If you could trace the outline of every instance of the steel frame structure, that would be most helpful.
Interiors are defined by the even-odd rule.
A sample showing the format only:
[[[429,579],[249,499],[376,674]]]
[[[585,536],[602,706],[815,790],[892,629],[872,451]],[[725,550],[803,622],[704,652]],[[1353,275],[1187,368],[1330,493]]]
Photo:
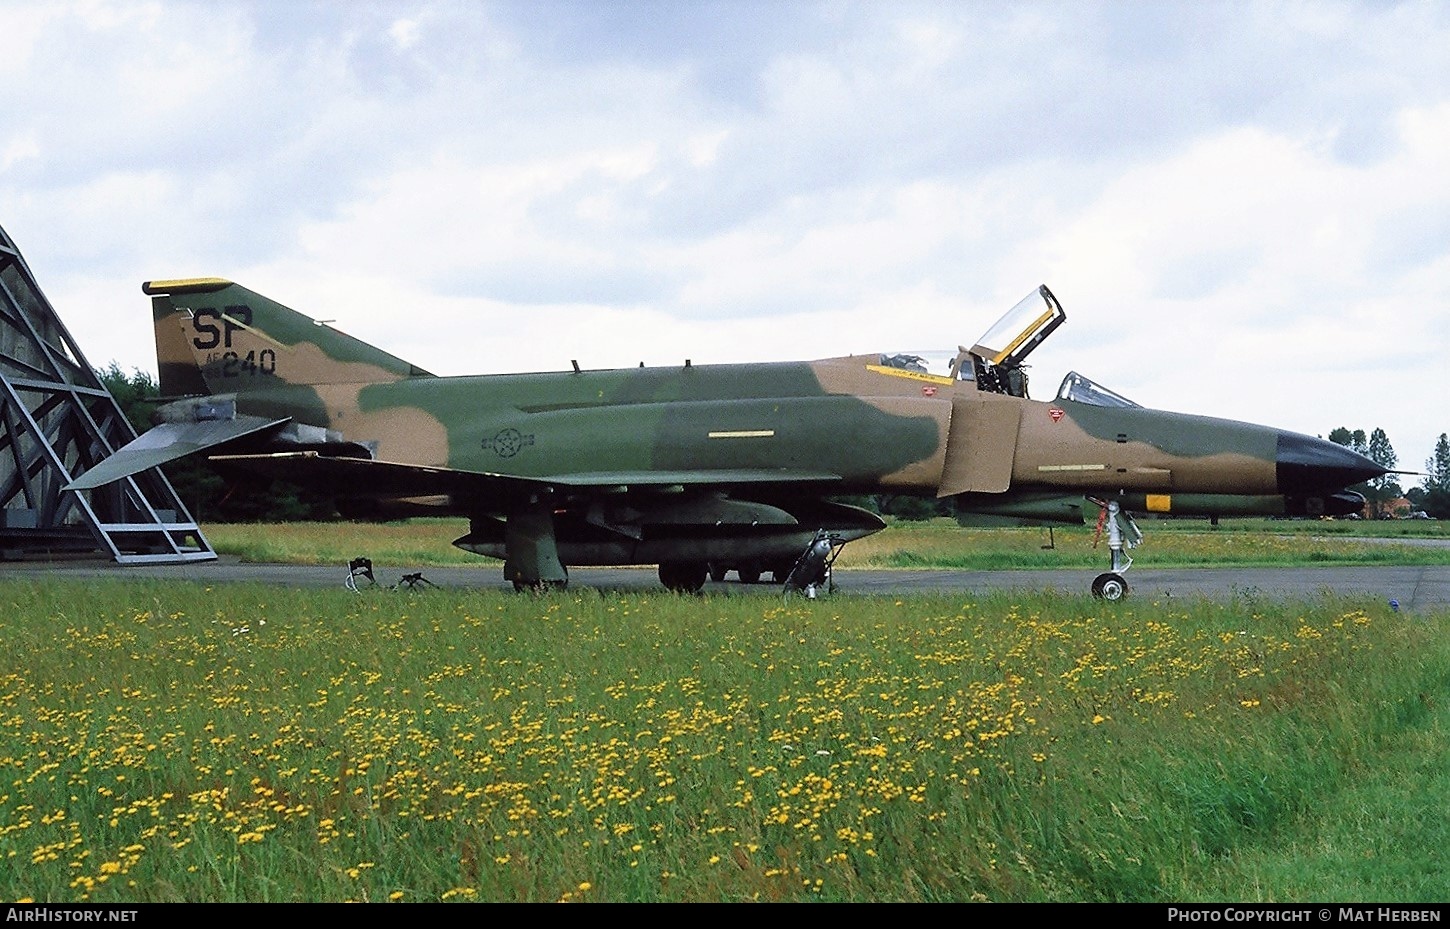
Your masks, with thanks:
[[[121,564],[180,562],[216,559],[214,552],[165,475],[157,467],[90,491],[68,491],[65,486],[137,436],[134,429],[37,285],[26,261],[0,226],[0,560],[102,552]]]

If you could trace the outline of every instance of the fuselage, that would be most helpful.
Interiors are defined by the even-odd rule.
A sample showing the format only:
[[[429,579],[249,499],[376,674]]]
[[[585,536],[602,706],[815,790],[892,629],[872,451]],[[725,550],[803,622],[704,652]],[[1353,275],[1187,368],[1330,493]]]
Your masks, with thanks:
[[[1105,407],[1065,400],[1045,402],[977,390],[976,382],[890,371],[872,354],[811,362],[689,366],[532,374],[409,378],[374,384],[288,385],[240,394],[238,408],[260,416],[291,416],[375,448],[379,460],[535,478],[608,473],[775,471],[820,475],[819,488],[836,493],[889,491],[947,496],[968,490],[1058,489],[1088,492],[1297,493],[1343,487],[1345,478],[1364,479],[1332,468],[1320,479],[1314,472],[1314,455],[1334,456],[1339,446],[1261,425],[1136,407]],[[1309,470],[1286,481],[1281,465],[1286,436],[1292,448],[1311,452]]]

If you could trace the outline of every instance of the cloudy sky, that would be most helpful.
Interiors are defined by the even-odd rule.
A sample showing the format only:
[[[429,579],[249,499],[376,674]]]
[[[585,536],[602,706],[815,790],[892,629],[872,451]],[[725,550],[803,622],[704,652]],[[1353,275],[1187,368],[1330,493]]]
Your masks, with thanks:
[[[441,374],[695,363],[816,358],[884,350],[946,350],[971,342],[1023,295],[1045,282],[1066,306],[1069,322],[1032,357],[1033,397],[1047,400],[1074,369],[1145,405],[1260,422],[1319,436],[1338,426],[1385,429],[1405,470],[1421,470],[1450,416],[1450,6],[1442,2],[1105,2],[638,0],[480,2],[141,2],[0,0],[0,219],[93,365],[155,370],[144,279],[225,276]]]

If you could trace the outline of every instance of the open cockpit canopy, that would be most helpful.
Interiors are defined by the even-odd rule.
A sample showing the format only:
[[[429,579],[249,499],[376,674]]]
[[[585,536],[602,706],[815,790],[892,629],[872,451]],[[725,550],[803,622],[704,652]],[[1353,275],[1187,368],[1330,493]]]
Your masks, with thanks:
[[[1065,321],[1065,312],[1053,294],[1045,285],[1041,285],[1001,317],[970,349],[970,353],[985,363],[993,366],[1020,365],[1030,352]]]
[[[1022,397],[1027,397],[1027,377],[1024,364],[1026,357],[1066,320],[1065,312],[1056,298],[1045,285],[1041,286],[1021,300],[984,333],[970,349],[961,346],[952,365],[951,376],[975,379],[979,389]]]
[[[1027,398],[1027,379],[1025,358],[1066,321],[1066,314],[1056,297],[1045,285],[1041,285],[1011,308],[969,348],[960,345],[954,355],[943,352],[907,352],[880,355],[879,365],[924,375],[974,381],[979,390]],[[1140,405],[1074,371],[1064,377],[1055,399],[1107,407],[1136,407]]]

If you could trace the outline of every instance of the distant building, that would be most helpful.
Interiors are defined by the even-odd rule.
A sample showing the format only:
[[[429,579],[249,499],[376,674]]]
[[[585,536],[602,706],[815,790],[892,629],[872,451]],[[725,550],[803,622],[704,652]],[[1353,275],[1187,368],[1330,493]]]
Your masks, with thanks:
[[[1408,517],[1414,508],[1413,504],[1404,496],[1378,503],[1378,512],[1382,514],[1382,518],[1395,518]],[[1367,519],[1376,518],[1376,504],[1368,501],[1362,511],[1363,517]]]

